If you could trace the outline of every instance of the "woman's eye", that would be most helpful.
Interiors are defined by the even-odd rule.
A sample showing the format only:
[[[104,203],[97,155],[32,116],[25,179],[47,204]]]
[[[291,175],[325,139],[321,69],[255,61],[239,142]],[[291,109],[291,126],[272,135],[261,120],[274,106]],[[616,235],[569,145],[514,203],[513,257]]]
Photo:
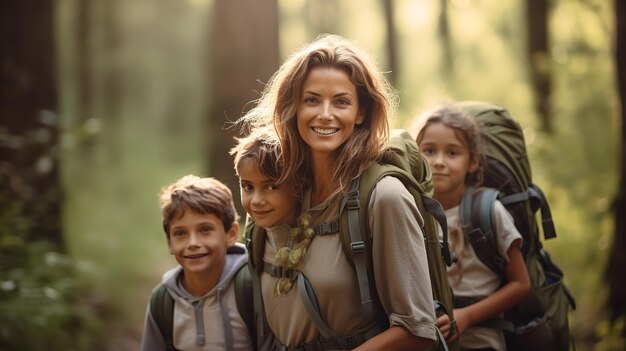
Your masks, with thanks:
[[[336,102],[340,105],[349,105],[350,103],[350,101],[346,99],[340,99]]]
[[[313,103],[317,102],[317,98],[313,97],[305,97],[304,100],[305,103]]]

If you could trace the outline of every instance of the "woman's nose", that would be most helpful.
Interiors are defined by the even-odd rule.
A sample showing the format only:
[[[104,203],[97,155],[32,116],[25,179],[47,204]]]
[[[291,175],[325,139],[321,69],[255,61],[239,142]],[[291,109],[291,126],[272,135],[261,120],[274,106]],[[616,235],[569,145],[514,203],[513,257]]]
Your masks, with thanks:
[[[328,102],[322,102],[324,103],[320,104],[320,110],[318,114],[318,117],[323,119],[327,119],[331,118],[332,114],[332,110],[331,109],[332,107],[330,103]]]

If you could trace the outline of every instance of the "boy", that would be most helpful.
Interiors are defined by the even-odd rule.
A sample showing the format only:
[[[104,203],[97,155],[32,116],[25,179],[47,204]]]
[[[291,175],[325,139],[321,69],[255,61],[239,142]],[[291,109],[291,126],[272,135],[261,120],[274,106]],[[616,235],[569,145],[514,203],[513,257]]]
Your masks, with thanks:
[[[189,175],[160,190],[160,202],[163,218],[163,227],[166,235],[169,253],[175,257],[180,266],[166,273],[160,285],[155,289],[146,313],[142,345],[143,351],[166,350],[253,350],[253,339],[238,307],[240,302],[236,298],[235,276],[239,273],[246,273],[247,254],[244,246],[236,242],[239,228],[231,191],[222,183],[212,178],[202,178]],[[173,312],[159,313],[167,303],[155,299],[157,291],[163,287],[173,300]],[[169,338],[163,326],[170,322]]]

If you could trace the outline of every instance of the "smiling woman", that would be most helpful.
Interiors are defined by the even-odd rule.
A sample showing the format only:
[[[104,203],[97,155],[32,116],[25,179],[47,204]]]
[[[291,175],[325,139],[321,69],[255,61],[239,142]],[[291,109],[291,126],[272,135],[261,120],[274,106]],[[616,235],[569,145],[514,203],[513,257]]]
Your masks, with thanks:
[[[359,111],[359,102],[356,87],[351,82],[347,71],[330,67],[316,67],[310,71],[302,86],[303,94],[297,108],[297,117],[298,131],[303,141],[311,147],[312,162],[323,165],[325,158],[331,157],[335,150],[345,143],[352,133],[356,125],[360,125],[364,120],[363,111]]]
[[[280,144],[279,161],[282,169],[277,184],[293,179],[299,188],[301,227],[280,231],[275,228],[264,228],[268,235],[252,235],[253,264],[259,275],[261,297],[268,325],[276,337],[278,349],[312,348],[317,349],[346,349],[423,350],[429,348],[436,338],[433,301],[423,236],[417,217],[418,210],[412,196],[397,177],[382,177],[373,190],[370,203],[360,205],[371,210],[368,230],[363,228],[362,238],[371,233],[367,247],[373,266],[374,283],[363,283],[344,248],[339,224],[340,210],[351,180],[359,177],[374,162],[380,159],[387,146],[389,131],[389,117],[394,106],[394,93],[369,56],[352,43],[338,36],[325,35],[293,54],[280,68],[269,83],[257,106],[241,119],[255,130],[274,130],[276,135],[268,135],[268,139],[277,138]],[[292,233],[308,232],[316,228],[315,232],[305,236],[305,253],[289,264],[284,266],[280,252],[291,251]],[[288,285],[284,290],[281,284],[286,279],[296,283],[297,289]],[[374,295],[373,306],[360,301],[370,302],[366,294]],[[254,255],[258,247],[262,247],[260,256]],[[414,268],[406,271],[406,265]]]

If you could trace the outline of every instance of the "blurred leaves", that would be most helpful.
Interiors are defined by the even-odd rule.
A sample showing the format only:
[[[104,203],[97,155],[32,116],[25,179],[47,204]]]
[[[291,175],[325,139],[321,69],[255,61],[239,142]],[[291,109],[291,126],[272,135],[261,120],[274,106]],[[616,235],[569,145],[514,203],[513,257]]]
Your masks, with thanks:
[[[0,268],[0,344],[0,350],[100,350],[102,325],[94,306],[90,304],[91,286],[77,276],[77,263],[66,255],[58,253],[50,242],[43,241],[30,241],[24,240],[22,225],[12,225],[12,223],[27,223],[29,219],[23,218],[19,221],[12,221],[17,218],[10,215],[12,206],[4,207],[0,206]]]

